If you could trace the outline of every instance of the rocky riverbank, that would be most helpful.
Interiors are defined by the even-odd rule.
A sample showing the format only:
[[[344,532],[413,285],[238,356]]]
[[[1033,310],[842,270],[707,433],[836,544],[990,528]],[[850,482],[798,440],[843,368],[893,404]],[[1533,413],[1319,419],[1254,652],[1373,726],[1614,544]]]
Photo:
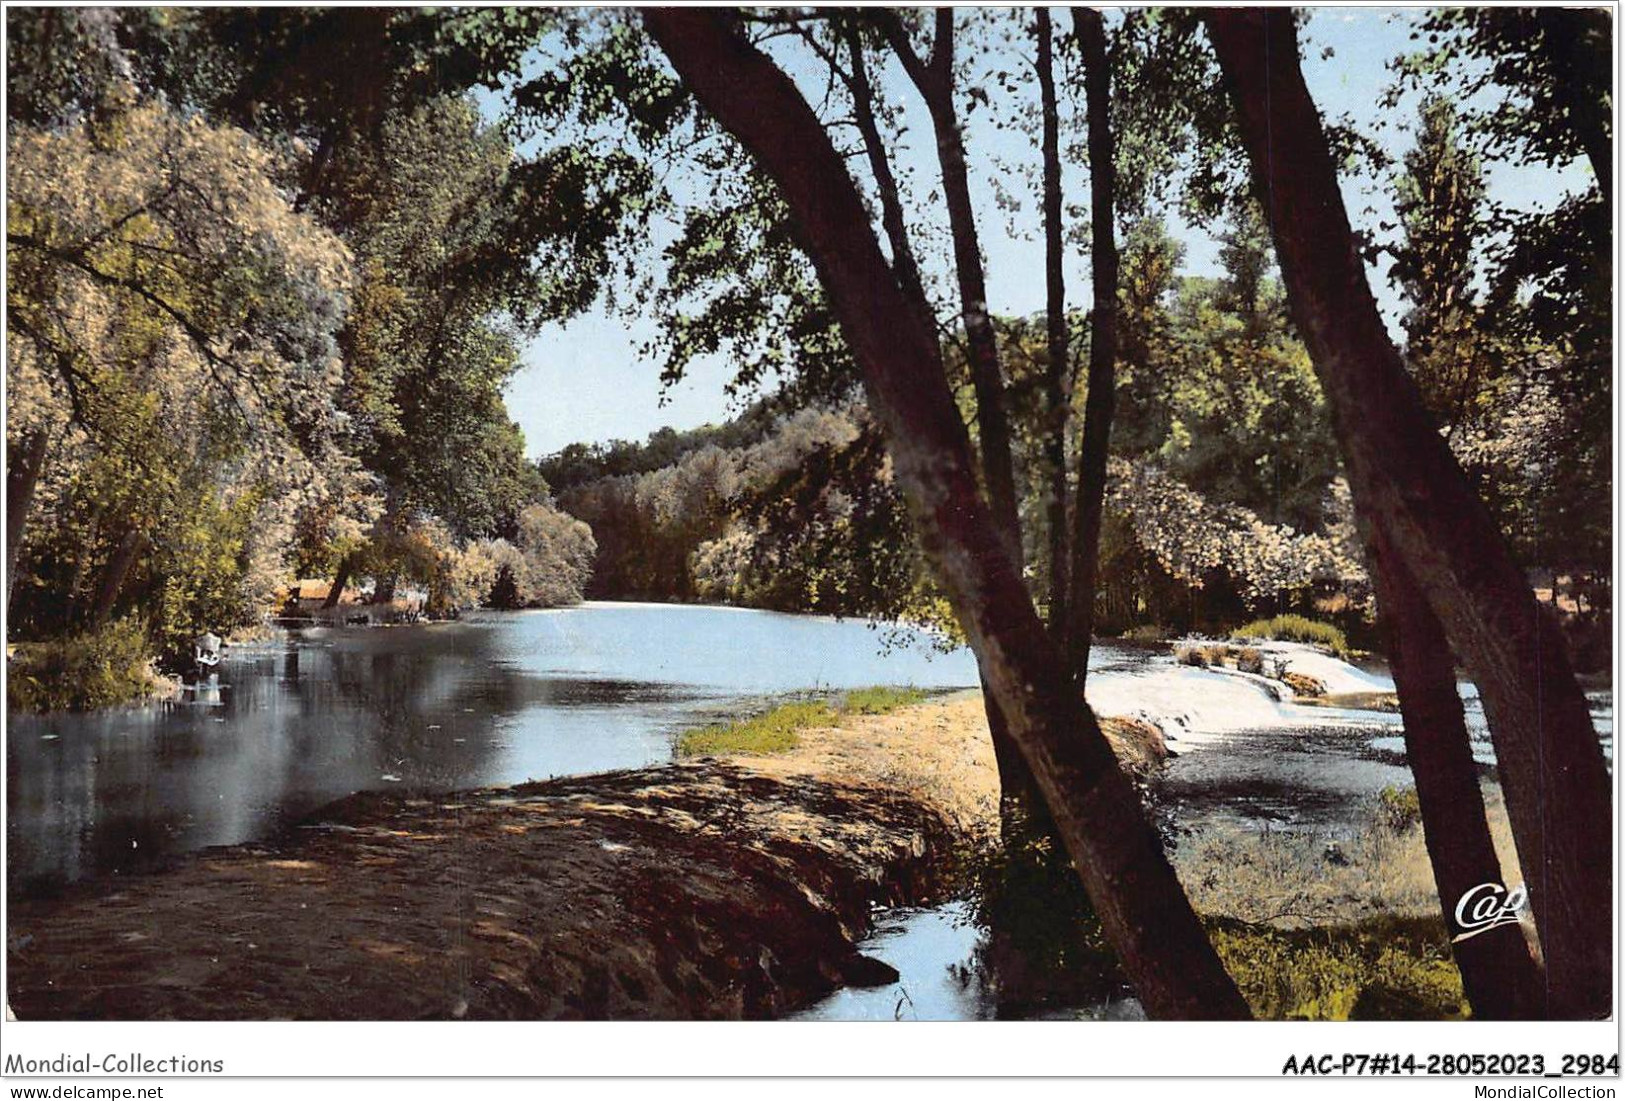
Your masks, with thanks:
[[[891,981],[895,973],[856,951],[876,906],[937,902],[953,882],[957,857],[986,839],[997,820],[997,780],[979,699],[973,692],[804,733],[795,751],[779,755],[693,762],[448,795],[361,793],[329,806],[271,840],[199,852],[150,875],[85,882],[51,897],[11,900],[8,1005],[23,1019],[761,1018],[782,1015],[843,985]]]
[[[12,903],[10,918],[8,1003],[20,1018],[208,1019],[623,1018],[769,1017],[847,983],[891,978],[855,952],[873,905],[929,901],[957,840],[949,821],[928,803],[881,787],[786,778],[710,761],[429,798],[365,793],[340,802],[272,842],[205,851],[151,876],[82,887],[61,898]]]

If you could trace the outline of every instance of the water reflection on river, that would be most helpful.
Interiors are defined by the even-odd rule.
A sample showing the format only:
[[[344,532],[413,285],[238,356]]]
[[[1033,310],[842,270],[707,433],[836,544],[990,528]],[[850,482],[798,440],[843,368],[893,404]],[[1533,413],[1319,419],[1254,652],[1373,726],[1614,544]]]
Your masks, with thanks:
[[[933,653],[924,635],[899,648],[863,622],[718,608],[592,603],[558,611],[480,615],[458,623],[391,629],[306,629],[275,648],[233,652],[221,666],[219,690],[164,704],[95,713],[12,718],[7,746],[8,878],[15,887],[39,877],[60,879],[141,869],[178,852],[252,839],[351,791],[400,785],[444,790],[646,765],[670,758],[671,733],[741,699],[811,688],[847,688],[879,683],[939,687],[975,685],[977,676],[969,652]]]

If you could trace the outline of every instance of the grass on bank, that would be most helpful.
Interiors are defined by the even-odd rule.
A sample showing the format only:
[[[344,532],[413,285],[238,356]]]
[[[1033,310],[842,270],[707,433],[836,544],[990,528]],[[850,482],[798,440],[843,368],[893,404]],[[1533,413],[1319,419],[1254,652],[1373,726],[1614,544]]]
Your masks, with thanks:
[[[1450,1020],[1470,1015],[1458,971],[1452,959],[1444,922],[1438,915],[1380,913],[1352,923],[1290,929],[1247,924],[1229,918],[1209,922],[1209,933],[1221,959],[1257,1018],[1271,1020]]]
[[[857,715],[878,715],[885,714],[903,707],[915,705],[925,700],[927,694],[919,689],[876,686],[849,691],[840,705],[842,713]]]
[[[1268,1019],[1456,1019],[1469,1013],[1439,907],[1414,787],[1388,787],[1370,801],[1365,825],[1351,836],[1333,840],[1313,834],[1217,826],[1180,841],[1171,856],[1195,908],[1203,915],[1218,953],[1257,1017]],[[1506,883],[1521,881],[1503,800],[1497,787],[1485,786],[1486,812]]]
[[[879,715],[924,701],[926,693],[917,689],[876,686],[850,691],[832,703],[826,700],[795,701],[782,704],[764,713],[739,720],[687,730],[677,737],[676,754],[687,757],[726,754],[765,754],[786,752],[798,746],[800,730],[836,725],[842,715]]]
[[[1224,965],[1257,1018],[1269,1020],[1450,1020],[1470,1015],[1433,887],[1414,788],[1390,787],[1370,800],[1362,826],[1345,838],[1220,824],[1176,837],[1170,855]],[[1019,1016],[1092,1004],[1119,993],[1126,982],[1068,859],[1048,838],[1022,828],[1020,818],[997,845],[967,857],[968,893],[977,924],[997,930],[979,946],[975,963],[1005,1009]],[[1492,827],[1498,843],[1511,845],[1503,807],[1493,788],[1487,794]]]
[[[1297,642],[1324,647],[1339,658],[1346,658],[1350,652],[1345,633],[1334,625],[1294,614],[1288,614],[1253,621],[1236,628],[1232,633],[1232,637],[1266,639]]]

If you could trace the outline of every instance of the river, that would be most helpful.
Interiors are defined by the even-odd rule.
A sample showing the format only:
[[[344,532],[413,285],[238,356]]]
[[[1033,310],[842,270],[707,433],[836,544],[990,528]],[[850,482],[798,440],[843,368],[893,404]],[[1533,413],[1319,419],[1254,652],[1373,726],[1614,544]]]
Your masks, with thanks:
[[[752,700],[797,691],[889,684],[936,688],[974,686],[978,680],[969,651],[941,652],[923,632],[887,632],[865,622],[714,607],[593,602],[564,610],[476,614],[457,622],[400,628],[299,629],[275,645],[229,649],[218,673],[218,688],[176,700],[91,713],[11,717],[7,742],[8,878],[12,885],[139,871],[180,852],[251,840],[352,791],[402,786],[446,790],[643,766],[671,759],[673,734]]]
[[[848,620],[713,607],[590,602],[571,609],[474,615],[455,623],[380,629],[304,629],[271,644],[228,650],[215,687],[177,700],[84,715],[12,716],[7,737],[7,877],[11,890],[27,892],[90,875],[127,875],[198,848],[253,840],[352,791],[400,786],[448,790],[647,765],[670,759],[675,731],[783,694],[884,684],[930,688],[973,687],[978,677],[968,650],[945,651],[927,634]],[[1164,726],[1175,754],[1160,785],[1185,825],[1216,817],[1335,832],[1351,823],[1371,795],[1390,784],[1407,784],[1398,716],[1312,709],[1275,701],[1255,682],[1174,664],[1166,649],[1097,644],[1091,657],[1090,700],[1102,713],[1151,716]],[[807,1015],[825,1018],[973,1018],[993,1012],[966,968],[979,933],[955,905],[883,915],[866,950],[900,968],[905,980],[894,988],[840,992]],[[1462,685],[1480,760],[1491,760],[1475,693]],[[1593,693],[1594,718],[1611,750],[1612,695]],[[1384,674],[1343,669],[1362,689],[1392,688]]]

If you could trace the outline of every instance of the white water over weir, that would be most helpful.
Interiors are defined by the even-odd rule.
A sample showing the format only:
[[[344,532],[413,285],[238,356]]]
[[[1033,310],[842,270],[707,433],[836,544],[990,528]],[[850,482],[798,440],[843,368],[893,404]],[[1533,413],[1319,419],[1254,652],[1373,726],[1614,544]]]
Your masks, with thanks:
[[[1295,704],[1292,688],[1277,680],[1227,669],[1212,669],[1176,664],[1170,658],[1158,657],[1136,666],[1112,666],[1090,676],[1087,695],[1089,704],[1098,715],[1132,717],[1161,726],[1173,749],[1182,752],[1199,746],[1214,736],[1243,731],[1339,722],[1351,713],[1333,709],[1318,709],[1312,712]],[[1286,670],[1320,679],[1330,694],[1392,692],[1394,683],[1386,676],[1369,673],[1307,647],[1276,643],[1259,647],[1267,657],[1285,662]],[[1382,717],[1360,711],[1359,724],[1382,723]]]
[[[1210,743],[1216,738],[1249,731],[1282,731],[1309,728],[1360,728],[1368,733],[1366,748],[1393,758],[1403,754],[1403,721],[1397,712],[1306,705],[1296,702],[1293,690],[1281,681],[1228,669],[1209,669],[1176,664],[1170,656],[1158,656],[1136,665],[1113,664],[1090,676],[1087,701],[1098,715],[1140,718],[1161,727],[1175,753],[1184,753]],[[1395,692],[1394,681],[1384,672],[1365,670],[1302,644],[1279,642],[1256,644],[1267,662],[1284,662],[1284,670],[1320,680],[1329,696],[1384,694]],[[1457,681],[1476,760],[1487,765],[1495,760],[1476,686],[1470,680]],[[1593,721],[1606,752],[1611,758],[1613,735],[1612,692],[1601,690],[1589,692]]]

